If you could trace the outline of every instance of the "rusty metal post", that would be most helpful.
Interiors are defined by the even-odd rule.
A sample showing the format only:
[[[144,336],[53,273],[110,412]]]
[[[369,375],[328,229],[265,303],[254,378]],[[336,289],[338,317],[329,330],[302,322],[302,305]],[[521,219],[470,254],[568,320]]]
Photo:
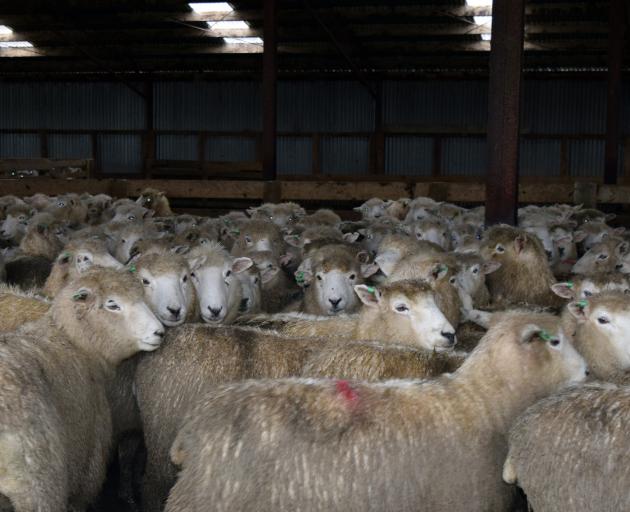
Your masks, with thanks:
[[[621,69],[623,57],[625,20],[625,9],[624,0],[610,0],[608,48],[607,99],[607,119],[605,145],[605,159],[604,184],[616,184],[617,180],[619,157],[618,148],[620,139],[621,81]]]
[[[277,17],[277,5],[276,0],[264,0],[264,21],[263,34],[264,38],[262,94],[263,104],[263,135],[262,140],[263,162],[263,180],[275,180],[277,175]]]
[[[524,23],[524,0],[495,0],[493,4],[492,37],[489,67],[488,136],[488,169],[486,183],[486,225],[501,223],[515,224],[518,200],[519,132],[521,87]]]

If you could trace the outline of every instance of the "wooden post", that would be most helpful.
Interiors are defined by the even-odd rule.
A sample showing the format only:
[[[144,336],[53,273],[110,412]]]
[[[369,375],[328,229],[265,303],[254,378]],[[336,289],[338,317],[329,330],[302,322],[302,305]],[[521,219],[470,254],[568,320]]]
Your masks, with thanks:
[[[604,184],[616,184],[618,171],[618,148],[620,137],[620,128],[619,117],[621,97],[621,69],[623,58],[625,22],[625,11],[624,0],[610,0],[608,50],[607,99],[607,120],[605,146]]]
[[[516,224],[518,190],[519,142],[519,132],[524,19],[524,0],[495,0],[493,6],[492,39],[490,56],[488,135],[489,166],[486,183],[486,225],[501,223]]]
[[[277,176],[277,5],[276,0],[264,0],[264,24],[263,31],[264,39],[262,93],[263,103],[263,180],[275,180]]]

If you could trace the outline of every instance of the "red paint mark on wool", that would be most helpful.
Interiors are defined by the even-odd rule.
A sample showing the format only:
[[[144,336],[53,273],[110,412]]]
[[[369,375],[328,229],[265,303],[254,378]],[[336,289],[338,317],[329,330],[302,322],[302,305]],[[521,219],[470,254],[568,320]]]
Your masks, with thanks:
[[[354,406],[357,405],[359,398],[358,394],[355,389],[354,390],[347,380],[337,380],[336,383],[336,389],[337,393]]]

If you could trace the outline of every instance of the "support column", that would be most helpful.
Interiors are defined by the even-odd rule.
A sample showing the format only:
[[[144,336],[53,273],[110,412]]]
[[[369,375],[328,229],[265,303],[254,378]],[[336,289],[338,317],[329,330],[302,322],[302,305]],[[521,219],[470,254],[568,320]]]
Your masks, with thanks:
[[[488,136],[488,168],[486,184],[486,226],[499,223],[516,224],[518,189],[520,101],[521,86],[524,24],[524,0],[493,0],[492,38],[489,67]]]
[[[620,138],[621,82],[621,70],[623,57],[625,22],[626,14],[624,0],[610,0],[608,48],[607,99],[607,116],[605,148],[604,184],[617,184],[619,157],[618,149]]]
[[[264,0],[264,22],[263,82],[262,86],[263,114],[263,135],[262,139],[263,165],[263,180],[275,180],[277,176],[277,4],[276,0]]]

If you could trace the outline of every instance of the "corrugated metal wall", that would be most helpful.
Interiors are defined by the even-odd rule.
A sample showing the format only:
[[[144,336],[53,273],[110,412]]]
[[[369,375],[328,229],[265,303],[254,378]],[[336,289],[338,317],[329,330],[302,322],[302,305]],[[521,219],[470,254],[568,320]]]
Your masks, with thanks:
[[[433,132],[442,133],[441,166],[444,175],[482,175],[486,167],[486,144],[484,136],[487,112],[487,81],[470,79],[465,81],[445,80],[390,81],[383,82],[383,116],[385,127],[401,131],[401,135],[387,135],[385,147],[385,171],[386,175],[429,176],[434,165]],[[373,130],[375,120],[374,101],[362,85],[353,81],[284,81],[279,84],[278,128],[281,133],[278,143],[279,173],[287,175],[309,175],[313,167],[312,133],[322,133],[319,158],[323,172],[339,175],[367,174],[369,162],[369,138],[365,135]],[[0,129],[117,130],[143,130],[145,121],[144,100],[122,83],[26,83],[4,82],[0,84]],[[161,82],[154,84],[154,125],[157,130],[225,132],[261,131],[261,87],[254,81],[200,81],[195,82]],[[605,131],[606,84],[600,80],[524,80],[522,132],[555,136],[562,134],[597,134]],[[96,142],[104,172],[140,172],[142,165],[142,139],[139,133],[100,134]],[[524,139],[521,149],[521,171],[524,176],[557,175],[560,167],[560,139]],[[224,136],[209,133],[204,157],[218,161],[251,161],[257,158],[255,138],[229,133]],[[574,176],[602,175],[603,169],[603,140],[568,140],[567,157],[570,174]],[[198,156],[198,136],[190,134],[159,134],[156,140],[156,157],[168,160],[196,160]],[[91,134],[70,133],[49,136],[48,155],[59,158],[84,158],[92,154]],[[0,135],[0,157],[40,157],[41,145],[35,134],[5,133]],[[624,134],[630,135],[630,89],[624,88],[622,122]],[[448,135],[458,131],[479,132],[480,136],[460,137]]]

